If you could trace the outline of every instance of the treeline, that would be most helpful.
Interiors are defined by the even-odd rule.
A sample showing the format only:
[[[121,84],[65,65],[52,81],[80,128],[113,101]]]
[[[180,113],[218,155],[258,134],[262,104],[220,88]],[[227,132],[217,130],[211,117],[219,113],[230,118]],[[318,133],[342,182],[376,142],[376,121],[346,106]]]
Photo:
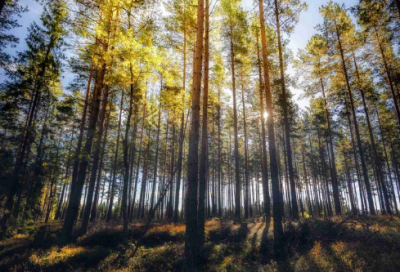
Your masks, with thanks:
[[[304,49],[294,56],[288,47],[290,36],[307,6],[299,0],[281,1],[255,1],[253,12],[246,11],[238,0],[172,0],[165,3],[152,0],[65,1],[61,0],[44,0],[42,18],[27,28],[27,50],[10,55],[5,51],[19,42],[10,32],[18,26],[18,16],[25,16],[26,9],[15,0],[0,2],[0,64],[5,76],[0,85],[0,211],[3,237],[40,221],[63,220],[63,240],[70,241],[76,228],[80,234],[86,233],[90,224],[100,220],[106,222],[122,220],[124,233],[128,230],[130,221],[155,219],[186,223],[185,268],[192,272],[203,247],[205,218],[214,217],[233,218],[238,222],[253,217],[273,218],[276,255],[282,254],[283,218],[316,217],[350,214],[393,214],[399,212],[400,182],[399,164],[400,94],[400,63],[397,50],[399,45],[399,1],[365,0],[350,8],[331,2],[319,8],[323,21]],[[293,96],[293,88],[302,89],[311,106],[300,109]],[[74,77],[65,87],[61,80],[64,72]],[[287,72],[292,66],[296,71],[296,76]]]

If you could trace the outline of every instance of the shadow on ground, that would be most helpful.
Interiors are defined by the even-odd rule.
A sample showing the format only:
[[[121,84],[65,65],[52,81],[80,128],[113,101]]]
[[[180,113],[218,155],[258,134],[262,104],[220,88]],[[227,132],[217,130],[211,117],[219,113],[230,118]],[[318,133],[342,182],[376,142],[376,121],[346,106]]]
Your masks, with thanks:
[[[285,221],[284,255],[280,260],[274,258],[273,235],[273,222],[260,219],[250,220],[242,224],[216,219],[206,222],[206,242],[203,256],[198,265],[205,271],[400,271],[400,220],[396,217],[379,216],[381,217],[369,217],[322,219],[309,219],[293,222]],[[90,232],[67,245],[61,245],[57,239],[60,235],[60,223],[53,222],[48,226],[40,226],[35,236],[18,235],[0,242],[0,271],[110,271],[115,270],[146,271],[181,271],[184,246],[185,225],[180,224],[156,223],[147,233],[142,245],[133,257],[134,245],[144,227],[139,222],[132,225],[128,234],[124,235],[119,225],[97,225],[92,227]]]

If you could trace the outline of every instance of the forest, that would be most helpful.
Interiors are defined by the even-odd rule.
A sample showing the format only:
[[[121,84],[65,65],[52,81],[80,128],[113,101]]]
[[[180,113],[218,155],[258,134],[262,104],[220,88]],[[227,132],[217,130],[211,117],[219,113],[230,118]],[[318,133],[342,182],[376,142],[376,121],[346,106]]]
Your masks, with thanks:
[[[153,0],[0,0],[0,271],[400,271],[400,65],[400,0],[353,0],[351,5],[340,0]],[[307,42],[297,50],[293,50],[293,35],[300,28]],[[317,22],[305,30],[301,20]],[[25,25],[26,19],[36,13],[36,19]]]

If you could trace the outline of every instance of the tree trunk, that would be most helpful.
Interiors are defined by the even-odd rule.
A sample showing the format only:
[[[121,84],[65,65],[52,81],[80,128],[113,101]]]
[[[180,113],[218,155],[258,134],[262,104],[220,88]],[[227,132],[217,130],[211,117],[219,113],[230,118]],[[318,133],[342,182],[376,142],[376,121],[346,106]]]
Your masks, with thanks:
[[[283,62],[282,50],[280,29],[280,25],[278,5],[278,1],[275,0],[275,13],[277,28],[278,45],[279,57],[279,61],[281,81],[282,94],[283,104],[284,121],[285,131],[286,147],[288,163],[289,175],[291,191],[292,214],[294,219],[299,219],[297,199],[296,192],[294,176],[294,172],[292,158],[292,153],[290,139],[290,126],[288,116],[286,92],[285,80]],[[340,204],[339,206],[339,212],[340,210]]]
[[[19,209],[15,209],[14,204],[14,196],[18,193],[20,199],[21,193],[20,176],[23,165],[24,165],[25,155],[30,153],[30,143],[28,148],[28,143],[33,141],[34,137],[34,121],[39,103],[41,95],[43,82],[43,78],[47,69],[49,56],[51,52],[55,45],[55,36],[51,35],[49,43],[47,46],[43,62],[40,65],[40,71],[37,76],[35,83],[33,92],[34,96],[30,110],[28,114],[27,122],[22,141],[21,146],[16,162],[13,174],[14,179],[12,183],[10,191],[5,204],[5,211],[1,222],[2,226],[3,234],[7,228],[8,221],[11,216],[11,213],[14,209],[14,218],[17,214]],[[0,15],[3,8],[0,2]]]
[[[197,264],[197,256],[196,252],[197,248],[197,216],[197,209],[198,179],[198,148],[199,138],[200,116],[200,101],[202,70],[203,35],[204,15],[204,0],[199,0],[197,7],[197,32],[194,56],[193,69],[193,80],[192,103],[192,113],[190,134],[189,143],[188,166],[188,187],[186,205],[186,223],[185,242],[184,265],[184,271],[194,271]]]
[[[79,164],[79,168],[78,175],[76,181],[75,187],[71,183],[71,194],[66,216],[63,227],[63,235],[68,242],[71,238],[74,224],[77,218],[79,210],[81,196],[86,176],[86,171],[89,163],[89,159],[91,152],[92,145],[95,134],[96,125],[99,113],[101,97],[102,93],[104,77],[106,69],[104,64],[100,71],[94,88],[93,97],[92,110],[89,119],[89,123],[87,131],[86,141],[81,160]]]
[[[244,136],[244,140],[245,160],[245,190],[244,203],[245,215],[245,219],[249,218],[249,214],[250,206],[249,208],[250,203],[249,198],[250,198],[249,185],[249,180],[248,159],[248,147],[247,130],[246,115],[245,104],[244,87],[242,83],[242,98],[243,116]]]
[[[342,47],[341,40],[338,28],[336,27],[336,32],[339,45],[344,76],[346,81],[347,91],[350,101],[354,124],[357,140],[358,147],[360,156],[364,179],[366,185],[369,205],[370,208],[370,212],[373,216],[375,213],[375,209],[373,203],[371,188],[369,180],[368,173],[364,156],[364,152],[362,146],[358,125],[354,104],[353,98],[352,94],[349,80],[345,61],[344,56],[343,48]]]
[[[384,65],[386,74],[388,79],[389,85],[391,92],[393,100],[395,107],[398,124],[400,127],[400,111],[396,95],[394,89],[393,82],[387,62],[383,47],[380,39],[379,34],[376,28],[375,26],[374,29],[381,55]],[[399,0],[395,0],[398,2],[399,2]]]
[[[262,50],[264,79],[264,85],[266,96],[267,111],[269,117],[267,121],[268,135],[270,159],[271,178],[273,195],[273,207],[274,229],[274,243],[275,253],[277,257],[283,256],[283,245],[282,241],[283,233],[281,207],[279,182],[278,173],[278,165],[276,155],[276,147],[274,131],[273,116],[273,108],[271,91],[270,86],[269,67],[267,53],[267,44],[265,32],[264,9],[262,0],[259,0],[259,11],[261,31]]]
[[[269,219],[271,215],[270,212],[270,200],[268,180],[268,164],[267,160],[266,139],[265,125],[264,110],[264,105],[263,90],[264,88],[262,80],[262,67],[260,55],[259,44],[259,33],[257,33],[257,58],[258,62],[259,84],[260,106],[261,126],[261,130],[262,136],[261,134],[262,152],[262,176],[263,186],[264,208],[264,212],[267,219]]]
[[[153,185],[150,203],[150,210],[154,209],[153,208],[154,201],[155,195],[155,190],[157,182],[157,175],[158,165],[159,147],[160,134],[161,122],[161,105],[159,105],[159,112],[157,128],[156,148],[155,160],[154,165],[154,172]]]
[[[90,178],[88,191],[85,208],[81,228],[81,234],[85,234],[87,232],[89,220],[92,207],[93,195],[97,178],[97,173],[99,164],[101,148],[101,140],[103,135],[104,121],[106,116],[109,91],[109,86],[105,86],[102,102],[102,108],[98,125],[98,129],[96,137],[96,143],[93,154],[91,174]]]
[[[65,180],[63,184],[62,191],[57,209],[54,220],[58,220],[59,219],[61,215],[61,211],[64,199],[65,191],[67,186],[67,182],[69,177],[69,172],[71,159],[72,145],[73,142],[74,130],[71,134],[71,139],[68,151],[68,157],[66,167]]]
[[[208,101],[209,79],[209,0],[205,0],[205,33],[204,56],[204,84],[203,88],[202,121],[202,125],[201,152],[199,172],[199,192],[198,215],[198,249],[200,254],[204,253],[203,252],[203,248],[205,239],[205,208],[206,186],[207,182],[206,177],[206,171],[208,156],[207,148],[208,146]]]
[[[336,214],[341,214],[341,212],[339,194],[337,175],[336,165],[335,154],[334,149],[332,132],[330,119],[330,115],[328,107],[327,100],[325,93],[325,89],[324,84],[322,77],[322,75],[320,75],[320,81],[324,102],[324,107],[327,121],[328,129],[328,135],[330,152],[332,157],[332,166],[331,170],[332,180],[332,185],[334,197],[335,206]]]
[[[130,130],[132,114],[133,110],[134,98],[134,89],[133,82],[130,85],[130,101],[127,119],[126,122],[125,137],[123,141],[123,145],[124,151],[123,155],[124,159],[124,173],[123,188],[122,203],[121,210],[122,208],[123,226],[123,231],[126,235],[128,228],[128,222],[129,218],[128,209],[128,189],[130,181],[129,179],[130,175],[129,151],[130,142],[129,139]],[[133,77],[132,66],[131,67],[131,83],[133,81]]]
[[[235,170],[235,186],[236,190],[235,195],[235,220],[240,221],[241,213],[241,202],[240,198],[241,194],[240,169],[239,154],[238,131],[237,116],[236,96],[235,75],[235,55],[233,39],[233,24],[231,21],[230,26],[230,40],[231,62],[232,88],[233,98],[233,102],[234,124],[234,148]]]
[[[352,55],[356,71],[357,78],[360,92],[364,109],[365,115],[367,120],[368,130],[374,157],[375,161],[375,165],[377,170],[378,180],[379,178],[382,186],[382,187],[385,203],[385,204],[387,208],[387,212],[391,215],[392,213],[389,202],[389,198],[387,188],[385,183],[381,165],[380,159],[378,155],[374,138],[371,124],[369,114],[368,108],[366,104],[365,94],[361,87],[361,82],[357,63],[355,57],[354,52],[352,52]]]
[[[112,177],[110,193],[109,198],[109,204],[106,217],[106,221],[107,223],[111,220],[114,196],[115,185],[117,172],[117,163],[119,147],[120,134],[121,128],[122,114],[124,98],[124,92],[122,92],[121,98],[120,111],[118,124],[117,139],[117,143],[114,158],[114,165]]]
[[[101,182],[102,170],[104,165],[104,161],[103,161],[106,148],[109,125],[110,121],[111,109],[110,109],[107,116],[106,121],[105,131],[103,141],[103,145],[101,153],[100,160],[99,168],[97,176],[97,185],[94,198],[94,203],[91,212],[90,222],[94,222],[96,220],[98,203]],[[113,97],[112,96],[111,101],[112,102],[113,101]]]

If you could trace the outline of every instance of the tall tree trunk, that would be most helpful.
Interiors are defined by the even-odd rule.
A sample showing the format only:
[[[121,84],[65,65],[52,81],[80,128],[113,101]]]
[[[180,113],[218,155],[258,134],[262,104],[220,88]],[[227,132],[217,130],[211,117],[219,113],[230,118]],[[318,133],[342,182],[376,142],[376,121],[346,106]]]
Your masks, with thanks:
[[[78,175],[76,181],[75,188],[71,185],[71,194],[66,216],[63,227],[63,236],[67,241],[71,239],[74,224],[76,219],[78,215],[82,191],[84,184],[86,176],[86,171],[89,164],[89,159],[91,152],[93,140],[95,133],[96,126],[99,113],[101,97],[102,93],[104,77],[106,70],[106,68],[104,64],[98,75],[94,89],[93,96],[92,110],[89,118],[89,122],[86,139],[85,145],[79,167]]]
[[[324,84],[323,79],[321,73],[320,76],[320,81],[322,93],[323,94],[324,104],[325,113],[327,121],[328,129],[328,135],[330,152],[332,159],[332,166],[331,171],[332,181],[332,185],[334,197],[335,207],[336,214],[341,214],[341,213],[338,184],[336,165],[335,155],[333,141],[333,137],[332,133],[330,115],[328,107]]]
[[[274,240],[275,254],[279,257],[283,256],[283,245],[282,241],[283,233],[281,207],[279,182],[278,173],[278,164],[276,154],[276,148],[273,118],[273,108],[271,91],[270,86],[269,67],[267,53],[267,44],[265,32],[264,9],[263,4],[263,0],[259,0],[259,11],[261,31],[262,50],[264,79],[264,85],[266,96],[267,111],[269,117],[267,121],[270,161],[271,177],[273,196],[273,207],[274,229]]]
[[[102,102],[102,108],[98,125],[98,129],[96,137],[96,144],[94,148],[91,173],[88,190],[84,214],[80,231],[82,235],[87,232],[90,215],[92,207],[93,196],[96,182],[101,150],[101,140],[103,135],[104,121],[106,116],[109,91],[109,86],[105,86]]]
[[[291,191],[291,198],[293,218],[295,219],[299,219],[297,199],[296,192],[294,176],[294,172],[292,158],[292,153],[290,139],[290,126],[288,116],[286,90],[283,62],[282,47],[281,42],[280,25],[278,5],[278,0],[275,0],[275,12],[277,31],[278,42],[279,60],[282,93],[283,105],[282,105],[284,116],[285,135],[286,141],[286,147],[288,163],[289,175]],[[340,204],[339,206],[339,215],[340,213]]]
[[[139,176],[140,163],[141,159],[143,138],[144,130],[144,126],[146,118],[146,114],[147,106],[146,108],[147,102],[147,92],[145,95],[145,100],[143,104],[143,111],[142,109],[143,114],[141,132],[139,148],[138,157],[136,168],[135,179],[134,194],[131,211],[130,218],[133,219],[134,215],[135,202],[136,202],[137,187]],[[167,129],[167,134],[168,132],[168,127]]]
[[[353,118],[359,153],[363,172],[364,180],[366,186],[370,212],[373,216],[375,213],[375,208],[374,208],[372,195],[370,183],[368,175],[368,172],[364,156],[364,152],[362,146],[358,125],[354,104],[352,93],[348,76],[347,69],[344,56],[344,53],[338,28],[335,22],[337,38],[338,39],[341,58],[343,71],[346,80],[347,92],[349,97]]]
[[[372,148],[375,161],[375,166],[377,171],[378,179],[380,179],[380,184],[381,182],[385,203],[385,204],[387,208],[387,212],[392,215],[392,213],[389,202],[389,197],[383,174],[381,165],[380,158],[378,155],[374,138],[371,124],[369,114],[368,108],[366,103],[365,94],[362,88],[358,67],[354,53],[354,51],[352,51],[352,55],[356,71],[357,80],[358,80],[359,89],[361,96],[365,114],[367,121],[368,128],[371,145]]]
[[[114,196],[115,186],[116,181],[118,156],[120,138],[121,126],[122,116],[124,97],[124,92],[122,92],[121,98],[120,111],[118,125],[117,137],[117,141],[116,148],[114,156],[114,160],[113,165],[114,163],[113,171],[111,179],[111,186],[109,198],[109,205],[107,210],[106,221],[107,222],[111,221]]]
[[[131,122],[134,100],[134,87],[132,82],[130,85],[130,101],[127,119],[126,121],[125,136],[123,141],[123,145],[124,153],[123,151],[124,165],[124,171],[123,188],[122,203],[121,210],[122,208],[123,226],[123,231],[126,235],[128,228],[128,219],[129,221],[128,214],[128,196],[129,178],[130,174],[129,153],[129,149],[130,143],[129,138]],[[132,66],[131,68],[131,82],[133,80]]]
[[[201,89],[202,67],[202,62],[204,22],[204,0],[199,0],[197,7],[197,31],[193,67],[193,80],[192,103],[192,113],[190,134],[189,143],[188,166],[188,187],[186,203],[186,223],[185,242],[184,265],[184,271],[194,271],[197,264],[197,256],[196,252],[198,235],[197,234],[197,209],[198,179],[198,148],[199,138],[200,116],[200,97]]]
[[[209,79],[209,0],[205,0],[205,33],[204,56],[204,84],[203,88],[202,121],[201,155],[200,159],[199,176],[199,192],[198,215],[198,249],[201,255],[203,253],[203,249],[205,238],[205,208],[206,186],[207,182],[206,177],[206,171],[208,156],[208,149],[207,151],[208,143],[208,101]]]
[[[156,148],[155,160],[154,165],[154,170],[153,185],[150,203],[150,210],[154,209],[153,208],[154,201],[155,195],[155,190],[157,182],[157,175],[158,165],[159,147],[160,134],[161,122],[161,105],[159,105],[159,112],[157,128]]]
[[[68,157],[66,165],[65,180],[63,184],[62,191],[60,197],[59,203],[57,208],[54,220],[58,220],[59,219],[61,215],[61,211],[64,199],[65,191],[66,189],[69,176],[69,172],[71,159],[72,146],[74,135],[74,130],[73,132],[72,130],[70,143],[68,151]]]
[[[389,163],[389,158],[387,152],[386,146],[385,137],[380,120],[379,113],[377,109],[376,110],[376,114],[378,118],[378,123],[381,136],[382,143],[385,156],[386,166],[387,164],[389,178],[392,185],[393,191],[393,199],[396,211],[397,215],[398,213],[398,209],[396,199],[396,195],[394,189],[394,183],[392,179],[391,171]]]
[[[26,154],[30,153],[30,145],[29,143],[33,141],[34,137],[34,121],[41,96],[42,88],[44,84],[44,77],[48,66],[49,56],[51,52],[55,45],[55,36],[51,35],[49,42],[47,46],[43,61],[40,65],[40,70],[37,76],[34,87],[32,104],[28,115],[26,127],[23,134],[21,146],[19,152],[14,169],[13,174],[13,180],[5,205],[5,211],[3,217],[1,221],[3,234],[7,228],[7,223],[11,216],[11,212],[15,210],[14,217],[19,210],[14,208],[14,196],[18,193],[20,199],[21,191],[20,177],[24,163],[25,158]],[[0,5],[1,9],[5,6],[1,7],[1,2]]]
[[[71,185],[70,186],[70,195],[71,197],[73,191],[75,191],[76,183],[77,175],[78,177],[79,164],[81,156],[81,152],[84,134],[84,132],[86,121],[88,109],[90,94],[91,84],[94,71],[94,67],[92,63],[90,70],[90,71],[84,103],[82,116],[80,124],[80,128],[77,145],[75,153],[73,168]],[[94,96],[96,90],[94,88],[93,90],[93,94]],[[98,75],[99,74],[97,70],[96,71],[96,75]],[[101,73],[100,76],[102,76]]]
[[[250,207],[250,203],[249,199],[250,197],[249,186],[249,179],[248,158],[248,147],[247,130],[246,115],[245,104],[244,87],[242,82],[242,102],[243,112],[244,140],[245,160],[245,182],[246,180],[245,187],[244,205],[245,213],[245,218],[246,220],[249,216]],[[242,77],[241,75],[241,79],[243,80]]]
[[[218,151],[218,159],[217,157],[218,170],[218,216],[222,218],[222,206],[223,202],[221,198],[221,194],[222,178],[223,180],[222,173],[222,159],[221,152],[222,154],[221,135],[221,91],[219,87],[218,89],[218,102],[217,106],[218,124],[217,123],[218,129],[218,137],[217,142],[218,140],[218,147],[217,145]]]
[[[181,117],[179,145],[177,168],[176,192],[175,202],[175,206],[174,221],[176,223],[178,222],[179,204],[179,197],[180,187],[182,176],[183,151],[184,138],[185,136],[184,131],[185,107],[183,107]],[[183,105],[185,105],[186,89],[186,48],[187,44],[186,35],[186,3],[184,0],[183,28],[183,77],[182,86],[184,95],[182,99]]]
[[[148,130],[148,140],[146,153],[144,157],[144,161],[142,177],[141,191],[141,195],[139,203],[138,219],[142,219],[144,218],[145,210],[145,199],[147,183],[148,169],[149,158],[150,154],[149,155],[150,149],[150,140],[151,142],[150,135],[150,130]],[[171,180],[173,180],[173,178],[171,175]],[[172,185],[171,183],[170,188]]]
[[[54,195],[56,194],[55,190],[58,188],[56,186],[54,191],[53,187],[56,183],[56,182],[58,175],[58,170],[59,168],[57,167],[59,163],[59,153],[61,142],[60,140],[59,142],[56,153],[55,163],[53,167],[53,176],[51,179],[50,192],[49,201],[46,214],[45,223],[46,224],[47,224],[50,217],[51,209],[52,211],[53,205]]]
[[[90,221],[93,222],[96,220],[97,214],[98,203],[99,195],[101,184],[102,170],[104,166],[104,156],[106,148],[107,143],[107,139],[109,127],[111,111],[111,109],[109,109],[106,120],[105,131],[104,135],[100,160],[99,168],[97,176],[97,184],[94,199],[94,203],[91,212]],[[113,97],[112,95],[111,101],[113,101]],[[103,189],[104,191],[104,186]]]
[[[262,152],[262,172],[263,188],[264,208],[264,212],[267,219],[269,219],[271,215],[270,212],[270,200],[268,180],[268,166],[267,157],[266,142],[266,138],[264,108],[264,103],[263,92],[264,88],[262,78],[262,61],[260,57],[259,42],[259,33],[257,33],[257,59],[258,63],[259,83],[260,106],[261,126],[261,130],[262,136],[261,134]]]
[[[347,176],[347,182],[349,193],[350,202],[351,206],[351,211],[354,215],[356,213],[356,209],[354,201],[354,196],[351,184],[351,180],[350,176],[349,169],[347,162],[346,156],[347,155],[343,154],[344,158],[345,168],[345,172]]]
[[[172,133],[171,153],[170,170],[170,175],[172,179],[174,179],[174,175],[175,157],[175,148],[176,136],[176,132],[175,123],[172,123],[172,128],[173,126]],[[173,183],[170,187],[169,195],[169,199],[167,209],[167,217],[169,220],[173,220],[174,211],[173,210],[174,207],[173,202]]]
[[[234,148],[235,170],[235,186],[236,190],[235,195],[235,220],[240,221],[241,213],[241,199],[240,201],[241,192],[240,171],[239,152],[238,133],[236,97],[235,74],[235,55],[233,39],[233,24],[231,20],[230,25],[230,42],[231,68],[232,84],[233,102],[234,124]]]
[[[377,30],[375,26],[374,29],[381,55],[384,65],[386,74],[391,92],[395,108],[398,124],[400,127],[400,111],[396,95],[394,89],[393,81],[386,58],[386,57],[378,31]],[[398,1],[400,0],[395,0]]]
[[[301,148],[302,155],[302,159],[303,167],[304,177],[306,188],[307,198],[309,205],[309,212],[312,218],[313,216],[313,211],[311,199],[310,195],[308,179],[307,175],[307,171],[305,158],[304,151],[304,147],[302,144],[302,150]]]

